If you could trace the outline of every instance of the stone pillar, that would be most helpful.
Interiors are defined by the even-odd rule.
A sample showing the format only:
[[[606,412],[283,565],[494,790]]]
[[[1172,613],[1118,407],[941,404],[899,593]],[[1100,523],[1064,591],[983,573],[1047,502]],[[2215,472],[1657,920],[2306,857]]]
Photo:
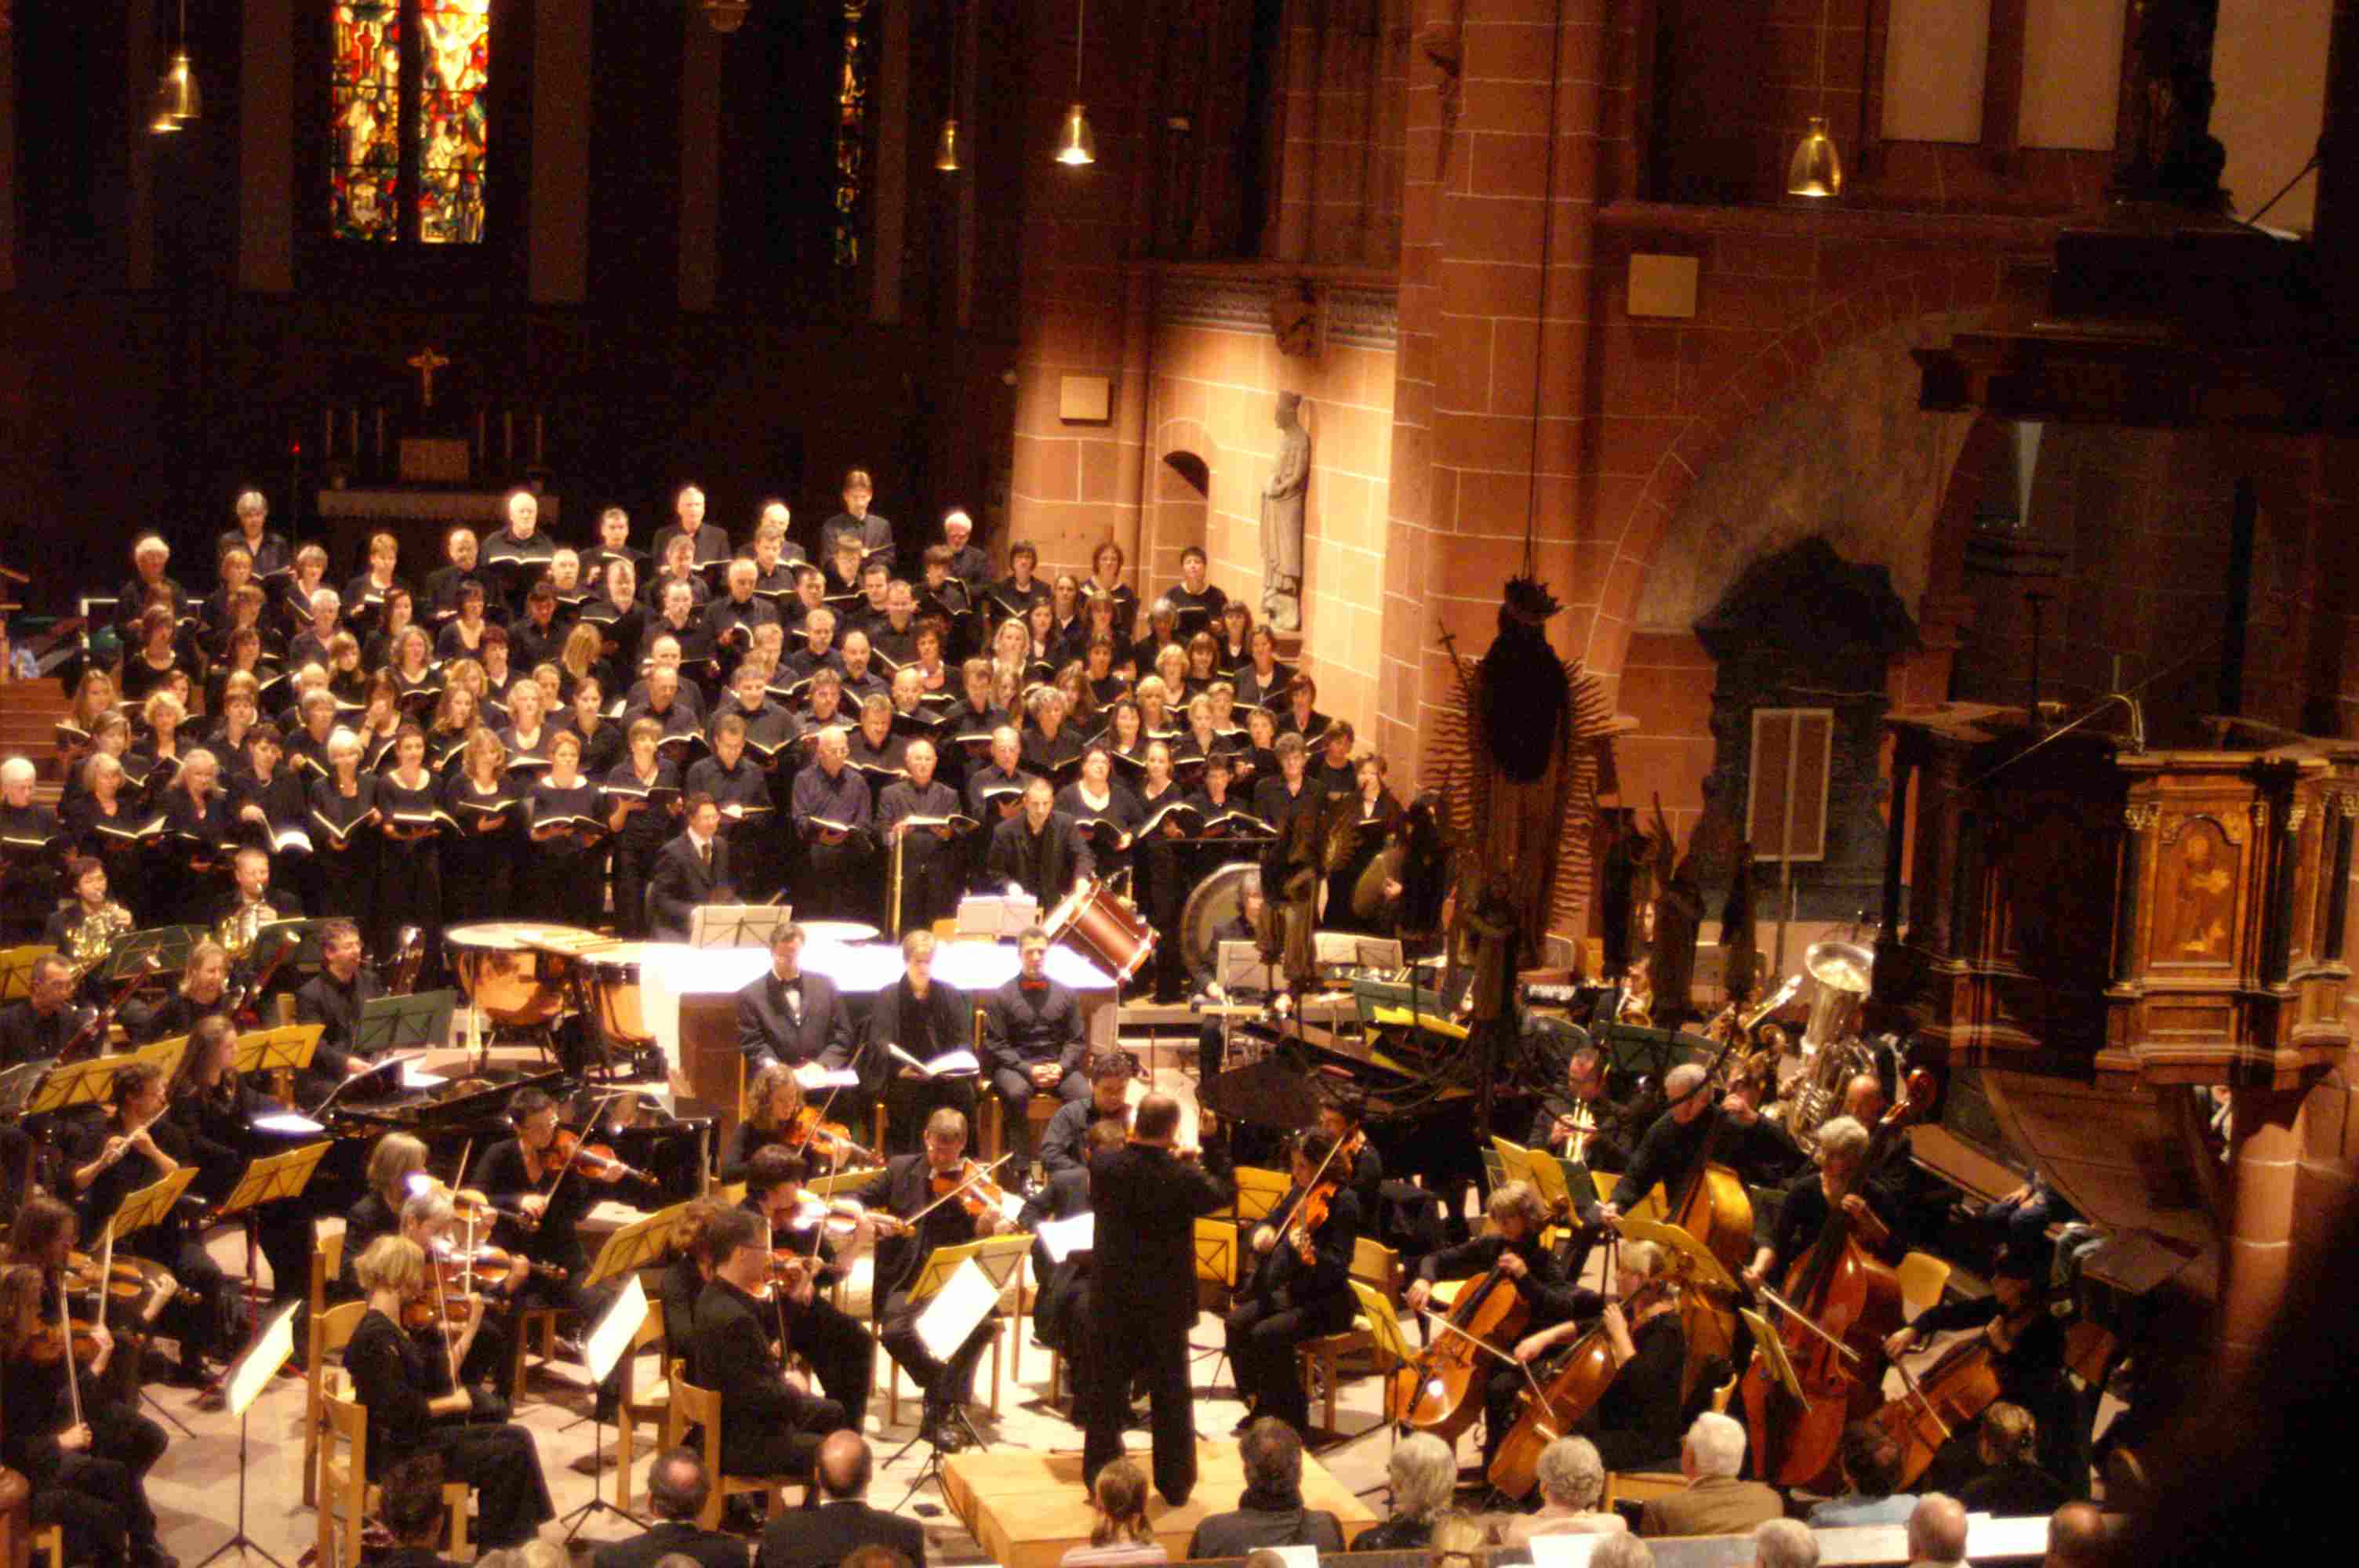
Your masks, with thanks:
[[[2231,1183],[2220,1296],[2219,1356],[2230,1374],[2252,1360],[2261,1348],[2286,1288],[2294,1227],[2299,1161],[2301,1150],[2303,1090],[2234,1089],[2230,1138]]]

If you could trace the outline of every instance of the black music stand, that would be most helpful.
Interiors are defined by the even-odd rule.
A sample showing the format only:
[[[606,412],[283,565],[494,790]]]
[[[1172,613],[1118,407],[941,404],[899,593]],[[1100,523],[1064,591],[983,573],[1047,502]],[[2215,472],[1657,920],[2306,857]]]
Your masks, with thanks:
[[[381,996],[364,1002],[354,1026],[352,1048],[354,1054],[372,1057],[383,1051],[440,1047],[448,1044],[458,999],[457,990],[448,989],[400,996]]]
[[[255,1260],[258,1253],[258,1210],[263,1204],[299,1196],[332,1143],[323,1137],[320,1141],[253,1161],[214,1215],[215,1221],[241,1218],[246,1239],[246,1292],[249,1329],[253,1328],[257,1293]],[[297,1285],[295,1281],[277,1281],[276,1284],[283,1292]]]
[[[202,925],[180,925],[126,932],[109,952],[100,975],[105,983],[119,984],[143,969],[147,956],[154,955],[158,961],[155,972],[158,978],[185,970],[190,949],[200,941],[211,940],[211,933]]]
[[[775,931],[793,922],[791,906],[780,904],[760,905],[701,905],[692,911],[690,942],[694,948],[768,947]]]
[[[584,1285],[617,1272],[628,1272],[627,1282],[598,1321],[583,1336],[584,1365],[594,1381],[602,1383],[622,1357],[635,1353],[631,1342],[647,1317],[648,1304],[636,1271],[640,1262],[659,1256],[679,1211],[673,1209],[625,1228],[611,1238]],[[568,1525],[564,1540],[570,1544],[587,1522],[602,1513],[612,1513],[646,1531],[651,1526],[622,1506],[605,1500],[597,1480],[603,1468],[603,1422],[594,1416],[592,1498],[556,1522]],[[618,1487],[627,1498],[629,1479],[627,1472],[618,1476]],[[613,1357],[604,1368],[597,1365],[603,1351],[612,1348]],[[651,1234],[653,1246],[643,1245]],[[618,1249],[625,1237],[633,1238]]]
[[[246,1533],[247,1428],[252,1402],[293,1353],[292,1318],[301,1303],[299,1300],[285,1303],[224,1373],[223,1381],[240,1424],[237,1521],[233,1536],[199,1563],[196,1568],[205,1568],[234,1550],[243,1558],[248,1552],[278,1568],[287,1567]]]

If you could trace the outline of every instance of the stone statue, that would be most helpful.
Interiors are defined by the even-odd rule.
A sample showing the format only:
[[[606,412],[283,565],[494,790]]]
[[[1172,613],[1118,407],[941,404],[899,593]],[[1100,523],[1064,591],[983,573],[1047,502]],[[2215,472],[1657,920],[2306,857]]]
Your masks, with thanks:
[[[1261,521],[1264,575],[1262,603],[1264,620],[1276,631],[1288,633],[1299,630],[1305,518],[1305,494],[1310,469],[1310,439],[1299,422],[1300,394],[1288,391],[1279,393],[1274,419],[1282,435],[1274,470],[1264,492]]]

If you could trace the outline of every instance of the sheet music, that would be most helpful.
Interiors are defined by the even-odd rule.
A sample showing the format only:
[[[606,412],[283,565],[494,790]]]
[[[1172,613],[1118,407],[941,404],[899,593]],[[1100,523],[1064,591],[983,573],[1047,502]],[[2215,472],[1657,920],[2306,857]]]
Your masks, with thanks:
[[[1318,1568],[1319,1558],[1318,1550],[1314,1545],[1298,1544],[1267,1548],[1282,1559],[1287,1568]]]
[[[583,1341],[584,1363],[594,1381],[603,1382],[625,1353],[647,1315],[647,1303],[639,1272],[632,1271],[613,1304]]]
[[[973,1257],[963,1260],[923,1309],[915,1326],[922,1345],[937,1360],[946,1362],[995,1307],[1001,1292]]]
[[[253,1126],[259,1130],[286,1134],[322,1134],[326,1130],[323,1124],[310,1118],[291,1112],[257,1115],[253,1119]]]
[[[929,1078],[979,1076],[981,1065],[973,1052],[962,1048],[946,1052],[928,1061],[921,1061],[897,1044],[888,1044],[888,1051],[894,1058]]]
[[[1062,1263],[1076,1251],[1093,1250],[1094,1237],[1094,1212],[1086,1212],[1063,1219],[1045,1221],[1036,1227],[1035,1235],[1046,1250],[1052,1263]]]
[[[1551,1533],[1532,1536],[1528,1544],[1534,1568],[1586,1568],[1598,1543],[1611,1537],[1602,1533]]]
[[[793,1075],[797,1082],[807,1092],[840,1087],[858,1087],[859,1075],[848,1068],[826,1069],[814,1061],[796,1067]]]
[[[226,1381],[227,1404],[230,1414],[243,1417],[254,1400],[274,1379],[280,1367],[291,1357],[294,1348],[292,1319],[302,1303],[299,1300],[287,1302],[265,1323],[259,1334],[229,1371]]]

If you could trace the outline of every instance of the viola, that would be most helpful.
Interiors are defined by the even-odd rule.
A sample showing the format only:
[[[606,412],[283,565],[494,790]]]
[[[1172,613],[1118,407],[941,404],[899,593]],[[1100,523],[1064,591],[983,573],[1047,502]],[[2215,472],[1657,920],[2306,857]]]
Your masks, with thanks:
[[[1536,1394],[1527,1393],[1518,1415],[1499,1447],[1487,1473],[1491,1484],[1506,1497],[1527,1498],[1537,1483],[1537,1465],[1541,1451],[1554,1439],[1566,1435],[1594,1409],[1620,1372],[1609,1336],[1602,1325],[1582,1336],[1552,1368]],[[1678,1287],[1668,1276],[1647,1280],[1624,1302],[1625,1315],[1633,1320]]]
[[[1407,1424],[1453,1444],[1483,1410],[1479,1393],[1487,1374],[1486,1359],[1503,1353],[1492,1347],[1508,1346],[1524,1332],[1531,1308],[1513,1280],[1495,1268],[1473,1280],[1459,1293],[1445,1323],[1418,1359],[1394,1373],[1397,1408],[1404,1409]]]
[[[1869,1417],[1880,1404],[1885,1339],[1901,1326],[1904,1314],[1896,1271],[1862,1247],[1840,1202],[1833,1204],[1813,1248],[1790,1263],[1775,1316],[1779,1341],[1803,1398],[1799,1401],[1758,1354],[1745,1373],[1739,1390],[1748,1424],[1748,1440],[1759,1477],[1779,1487],[1812,1487],[1833,1476],[1842,1431],[1849,1420]],[[1904,1085],[1902,1098],[1880,1120],[1859,1168],[1862,1179],[1903,1130],[1931,1105],[1934,1085],[1930,1073],[1919,1068]]]

